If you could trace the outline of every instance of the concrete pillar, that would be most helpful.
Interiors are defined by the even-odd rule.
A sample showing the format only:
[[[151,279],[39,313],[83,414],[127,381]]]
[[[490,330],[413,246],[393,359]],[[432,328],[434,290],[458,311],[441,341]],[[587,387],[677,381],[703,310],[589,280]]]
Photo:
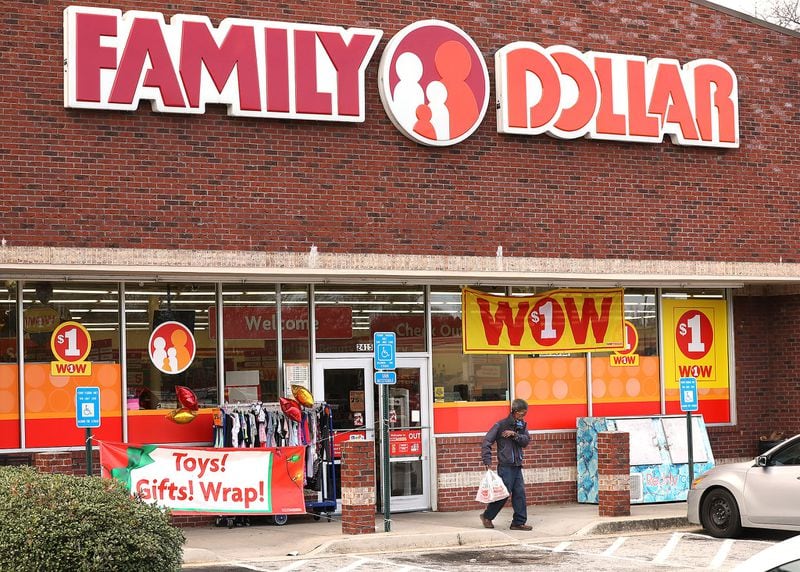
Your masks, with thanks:
[[[598,437],[598,466],[599,488],[599,516],[630,516],[630,457],[629,434],[624,432],[599,432]]]
[[[342,534],[366,534],[375,532],[376,499],[375,478],[375,443],[371,440],[354,440],[341,443],[341,452],[342,530]]]

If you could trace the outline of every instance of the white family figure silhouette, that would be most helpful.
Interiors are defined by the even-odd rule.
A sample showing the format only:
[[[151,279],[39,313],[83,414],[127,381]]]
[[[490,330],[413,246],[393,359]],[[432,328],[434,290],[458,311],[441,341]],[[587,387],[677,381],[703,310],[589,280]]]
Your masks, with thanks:
[[[395,68],[399,81],[395,86],[392,98],[392,108],[396,119],[407,132],[413,132],[432,140],[444,141],[461,136],[472,128],[479,115],[478,105],[474,93],[466,81],[472,68],[471,56],[467,48],[458,41],[451,40],[441,44],[435,52],[434,63],[439,80],[432,80],[423,88],[421,81],[424,70],[421,58],[412,52],[405,52],[399,55],[395,63]]]

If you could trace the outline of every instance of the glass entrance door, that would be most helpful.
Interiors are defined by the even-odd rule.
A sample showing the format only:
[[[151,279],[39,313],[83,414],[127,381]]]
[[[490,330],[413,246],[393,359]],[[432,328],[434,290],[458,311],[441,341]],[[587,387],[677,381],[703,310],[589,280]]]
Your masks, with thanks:
[[[430,430],[428,398],[427,363],[425,358],[396,358],[397,384],[380,387],[389,392],[389,402],[388,413],[382,410],[383,401],[379,391],[374,391],[375,408],[389,424],[389,468],[391,476],[391,493],[390,508],[392,512],[430,509],[430,465],[429,444]],[[376,425],[376,458],[382,460],[382,435]],[[379,467],[379,483],[382,482],[384,462]],[[382,504],[382,489],[379,484],[378,506]]]
[[[389,408],[384,417],[388,421],[390,435],[391,511],[425,510],[430,508],[430,488],[429,421],[430,411],[426,358],[396,358],[397,385],[384,387],[389,391]],[[337,481],[337,500],[341,499],[340,472],[340,446],[343,441],[358,439],[374,440],[376,447],[376,503],[380,510],[383,496],[382,445],[380,428],[381,392],[375,384],[372,358],[317,358],[314,368],[314,400],[327,402],[332,408]]]

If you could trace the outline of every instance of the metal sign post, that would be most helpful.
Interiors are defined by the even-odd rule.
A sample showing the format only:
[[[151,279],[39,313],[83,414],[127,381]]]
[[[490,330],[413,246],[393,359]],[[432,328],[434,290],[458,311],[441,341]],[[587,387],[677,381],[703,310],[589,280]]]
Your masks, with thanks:
[[[86,429],[86,438],[85,442],[86,456],[87,476],[91,476],[93,472],[92,461],[92,434],[91,429],[100,427],[101,423],[100,418],[100,391],[99,387],[77,387],[75,395],[76,411],[76,421],[77,427]]]
[[[396,383],[396,372],[392,371],[396,368],[396,336],[394,332],[375,332],[373,337],[374,359],[374,366],[376,370],[393,370],[391,371],[376,371],[374,377],[374,383],[381,386],[382,410],[380,417],[382,446],[382,472],[384,524],[385,532],[391,532],[391,512],[390,508],[391,490],[391,477],[389,435],[389,389],[387,385]]]
[[[389,387],[385,385],[381,388],[382,394],[382,401],[383,415],[381,416],[382,430],[383,483],[383,501],[384,523],[384,532],[391,532],[391,512],[390,508],[391,488],[391,478],[389,454],[390,454],[389,439]]]
[[[686,412],[687,426],[687,441],[688,463],[688,488],[690,488],[694,479],[693,463],[693,436],[691,412],[698,410],[698,402],[697,379],[693,377],[686,377],[679,380],[679,386],[681,410]]]

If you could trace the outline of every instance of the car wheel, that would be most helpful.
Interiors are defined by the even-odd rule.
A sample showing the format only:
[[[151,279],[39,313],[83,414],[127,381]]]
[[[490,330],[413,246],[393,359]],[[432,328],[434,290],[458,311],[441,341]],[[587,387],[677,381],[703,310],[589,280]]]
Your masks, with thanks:
[[[739,534],[741,530],[740,516],[738,506],[732,494],[724,489],[718,488],[709,492],[703,500],[700,512],[701,522],[705,530],[714,537],[721,538],[730,538]]]

